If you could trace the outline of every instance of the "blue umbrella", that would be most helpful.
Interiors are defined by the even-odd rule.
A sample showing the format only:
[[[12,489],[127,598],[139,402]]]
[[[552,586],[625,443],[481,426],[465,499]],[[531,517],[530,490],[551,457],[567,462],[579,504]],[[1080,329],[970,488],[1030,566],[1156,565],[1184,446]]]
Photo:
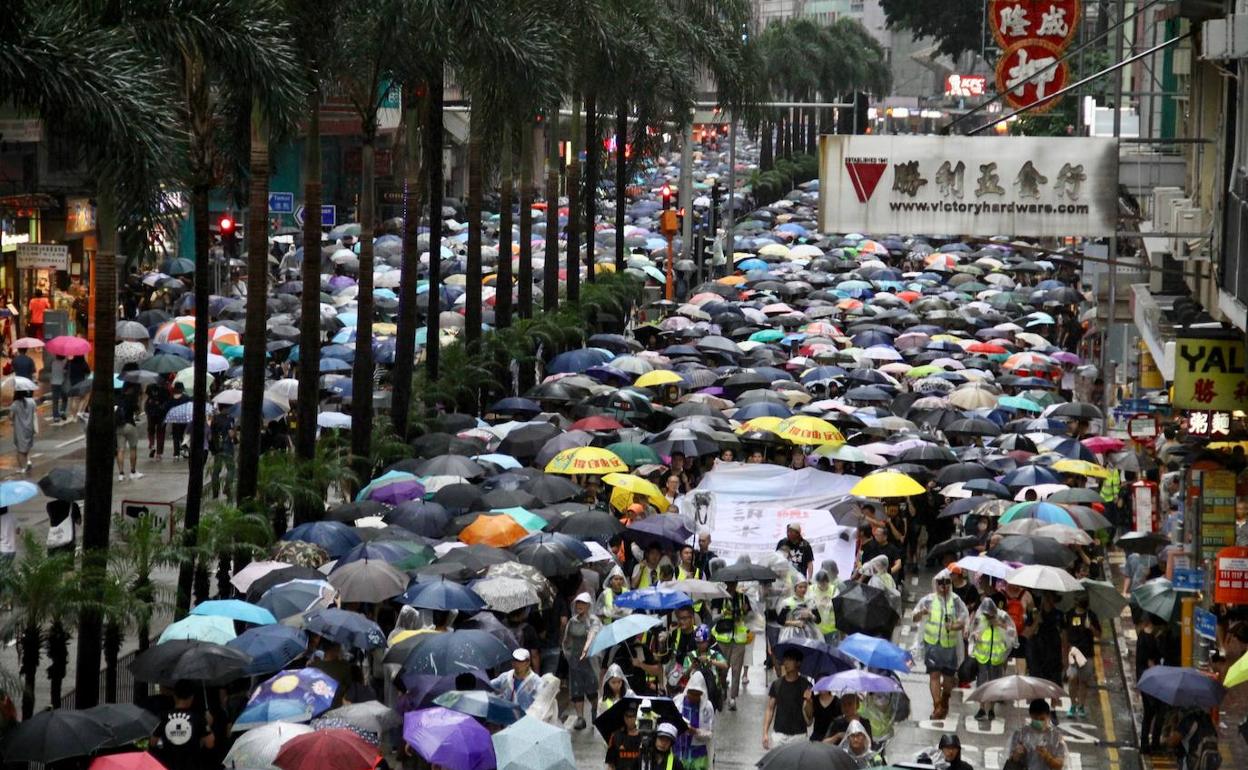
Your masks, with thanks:
[[[604,364],[614,358],[614,354],[598,348],[581,348],[563,353],[555,357],[546,367],[547,373],[580,373],[593,366]]]
[[[192,421],[194,405],[192,401],[172,407],[166,413],[164,419],[165,424],[188,424]]]
[[[524,716],[524,712],[512,702],[491,693],[479,690],[453,690],[439,695],[433,700],[434,704],[496,724],[506,726],[514,723]]]
[[[1026,465],[1006,474],[1000,480],[1003,485],[1012,488],[1019,488],[1044,484],[1053,484],[1060,483],[1059,477],[1049,469],[1034,465]]]
[[[333,344],[322,347],[321,353],[323,357],[335,358],[350,362],[354,360],[355,354],[355,349],[346,345],[336,344]]]
[[[22,503],[35,497],[39,492],[39,487],[32,482],[21,480],[0,482],[0,506],[6,507]]]
[[[402,663],[402,670],[405,674],[426,675],[446,675],[484,671],[511,659],[511,649],[489,632],[473,629],[462,629],[443,633],[421,635]]]
[[[686,594],[671,588],[655,587],[650,587],[624,593],[617,597],[615,603],[619,607],[637,610],[658,611],[668,611],[691,605],[693,600]]]
[[[787,408],[779,404],[771,402],[754,402],[741,407],[733,415],[734,420],[741,422],[759,417],[774,417],[787,418],[793,413]]]
[[[259,625],[276,624],[277,620],[271,612],[257,605],[248,602],[234,599],[214,600],[202,602],[191,611],[191,615],[224,617],[243,622]]]
[[[313,610],[304,617],[304,629],[310,633],[316,634],[348,648],[365,651],[385,646],[385,636],[378,625],[359,613],[335,608]]]
[[[596,635],[589,651],[590,657],[595,655],[664,623],[660,617],[649,615],[634,614],[618,618],[605,627]]]
[[[451,515],[440,503],[416,500],[402,503],[385,513],[383,517],[388,524],[401,527],[424,537],[441,538],[451,520]]]
[[[848,670],[839,672],[823,678],[816,682],[813,688],[815,692],[852,693],[889,693],[902,691],[899,682],[892,678],[859,670]]]
[[[914,664],[911,654],[902,648],[886,640],[859,633],[854,633],[840,642],[837,649],[843,654],[849,656],[871,668],[882,669],[900,672],[909,672]]]
[[[319,363],[319,371],[323,373],[328,372],[339,372],[350,371],[352,367],[349,363],[341,359],[331,358],[322,358]]]
[[[338,558],[363,541],[354,529],[343,523],[332,521],[316,521],[299,525],[288,531],[282,536],[283,540],[308,542],[320,546],[333,558]]]
[[[231,641],[227,642],[227,646],[237,649],[251,656],[252,660],[246,672],[251,675],[267,674],[279,670],[306,652],[308,641],[307,634],[298,629],[282,625],[270,625],[250,628]]]
[[[363,560],[370,560],[394,565],[411,558],[423,550],[428,560],[432,560],[432,550],[421,544],[412,542],[386,541],[381,540],[362,543],[353,548],[336,561],[335,569],[350,563]]]
[[[319,603],[332,600],[336,593],[335,589],[325,580],[296,579],[270,587],[255,604],[268,610],[277,618],[287,618],[304,613]]]
[[[1138,683],[1140,692],[1154,697],[1171,706],[1207,709],[1219,706],[1227,690],[1216,680],[1194,669],[1163,665],[1150,667],[1141,677]]]
[[[157,645],[173,640],[191,640],[224,644],[236,637],[232,621],[228,618],[212,616],[208,617],[191,615],[167,626],[158,639]]]
[[[542,411],[541,406],[535,402],[528,399],[517,397],[509,397],[501,399],[493,404],[488,411],[500,414],[526,414],[537,415]]]
[[[532,716],[526,716],[521,720],[492,736],[498,770],[577,770],[570,733],[565,729],[544,722]]]
[[[1008,499],[1011,495],[1009,490],[1006,486],[991,479],[974,479],[964,483],[964,489],[974,492],[989,494]]]
[[[401,597],[402,603],[413,607],[434,610],[456,610],[473,612],[486,608],[486,602],[471,589],[457,583],[445,579],[413,584]]]
[[[515,458],[504,454],[493,453],[489,454],[484,454],[471,457],[472,461],[487,462],[500,467],[504,470],[518,469],[522,467],[521,463]]]
[[[340,684],[331,676],[315,668],[302,668],[281,671],[258,686],[252,695],[243,711],[234,723],[234,730],[242,730],[272,721],[306,722],[330,708]]]

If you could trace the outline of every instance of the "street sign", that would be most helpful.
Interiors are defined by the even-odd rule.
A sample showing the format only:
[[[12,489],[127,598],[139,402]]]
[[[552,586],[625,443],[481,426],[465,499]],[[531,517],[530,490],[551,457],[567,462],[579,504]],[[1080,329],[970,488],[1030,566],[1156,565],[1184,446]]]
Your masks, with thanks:
[[[1204,570],[1187,568],[1182,569],[1177,568],[1173,570],[1172,583],[1173,589],[1177,591],[1202,591],[1204,588]]]
[[[294,194],[290,192],[270,192],[268,199],[268,209],[270,214],[290,214],[294,213]]]
[[[1194,629],[1197,634],[1209,640],[1216,640],[1217,620],[1216,616],[1213,612],[1197,606],[1194,610]]]
[[[21,269],[45,269],[68,270],[69,253],[67,245],[57,244],[23,243],[17,245],[16,258],[16,268]]]
[[[336,223],[336,205],[324,204],[321,208],[321,227],[334,227]],[[293,211],[293,216],[298,226],[302,226],[305,220],[306,206],[300,205]]]

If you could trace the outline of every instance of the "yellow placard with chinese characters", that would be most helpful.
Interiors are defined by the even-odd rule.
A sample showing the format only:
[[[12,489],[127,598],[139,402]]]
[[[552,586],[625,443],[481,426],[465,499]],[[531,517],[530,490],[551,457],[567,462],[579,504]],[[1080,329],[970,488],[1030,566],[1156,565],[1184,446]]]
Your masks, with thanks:
[[[1172,404],[1177,407],[1187,409],[1230,411],[1248,409],[1248,372],[1244,371],[1248,360],[1243,339],[1219,339],[1179,337],[1176,344],[1174,386]]]

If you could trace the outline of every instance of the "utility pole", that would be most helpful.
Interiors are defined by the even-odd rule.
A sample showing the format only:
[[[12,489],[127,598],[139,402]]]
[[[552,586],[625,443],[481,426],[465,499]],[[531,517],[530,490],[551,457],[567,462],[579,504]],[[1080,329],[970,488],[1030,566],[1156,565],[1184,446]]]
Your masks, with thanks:
[[[679,207],[685,211],[681,229],[682,244],[681,253],[681,259],[689,259],[692,246],[692,164],[693,130],[691,113],[689,122],[684,129],[679,182]]]
[[[725,218],[725,267],[727,272],[731,272],[735,250],[735,244],[734,231],[736,186],[735,181],[736,138],[737,126],[735,118],[735,112],[730,112],[729,143],[728,201],[728,211]]]
[[[1108,311],[1102,335],[1100,354],[1100,372],[1103,384],[1101,396],[1102,432],[1106,433],[1109,423],[1111,402],[1116,376],[1114,360],[1109,351],[1117,313],[1117,284],[1119,239],[1116,232],[1109,237],[1108,251]],[[1112,116],[1113,135],[1117,145],[1121,135],[1121,115],[1123,95],[1123,67],[1117,67],[1114,76],[1114,106]],[[1116,0],[1115,22],[1119,22],[1115,27],[1113,48],[1115,61],[1120,61],[1123,57],[1124,31],[1125,0]]]

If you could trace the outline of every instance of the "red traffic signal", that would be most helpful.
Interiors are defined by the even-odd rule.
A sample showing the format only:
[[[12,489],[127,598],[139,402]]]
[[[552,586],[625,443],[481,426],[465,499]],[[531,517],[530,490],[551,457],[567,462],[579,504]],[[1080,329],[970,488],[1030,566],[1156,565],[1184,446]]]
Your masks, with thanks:
[[[223,214],[220,218],[218,223],[219,227],[219,231],[222,236],[230,236],[234,234],[236,224],[232,216],[228,214]]]
[[[672,198],[672,191],[669,185],[665,183],[661,189],[661,195],[663,207],[666,208],[670,207]]]

